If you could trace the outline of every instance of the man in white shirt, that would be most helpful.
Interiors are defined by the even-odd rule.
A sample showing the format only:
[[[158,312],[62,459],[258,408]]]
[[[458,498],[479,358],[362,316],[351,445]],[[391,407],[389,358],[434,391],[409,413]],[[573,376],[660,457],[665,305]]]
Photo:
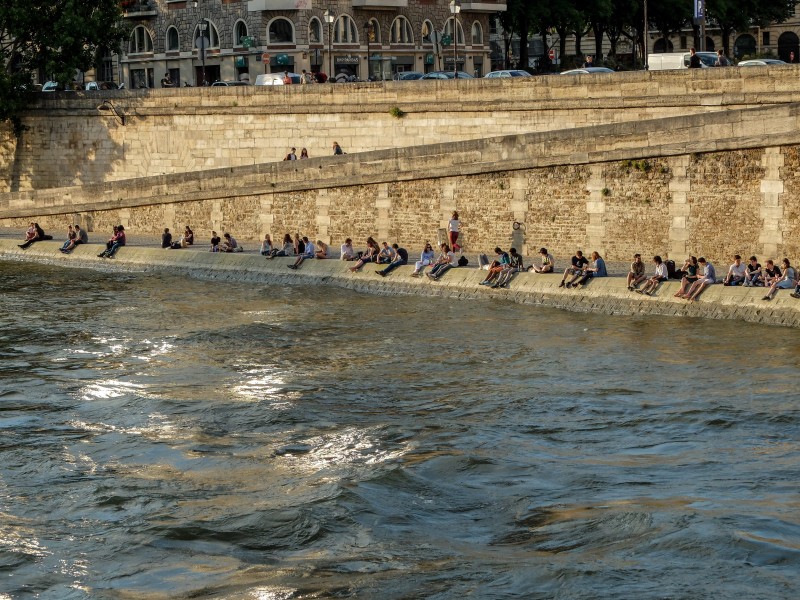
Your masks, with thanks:
[[[735,286],[744,283],[747,267],[746,265],[742,263],[741,256],[738,254],[734,256],[734,262],[729,268],[728,272],[723,282],[723,285],[728,286]]]
[[[653,256],[653,261],[655,265],[655,271],[654,276],[648,279],[644,284],[641,289],[635,289],[637,293],[651,296],[661,282],[668,280],[668,270],[667,266],[659,255]]]

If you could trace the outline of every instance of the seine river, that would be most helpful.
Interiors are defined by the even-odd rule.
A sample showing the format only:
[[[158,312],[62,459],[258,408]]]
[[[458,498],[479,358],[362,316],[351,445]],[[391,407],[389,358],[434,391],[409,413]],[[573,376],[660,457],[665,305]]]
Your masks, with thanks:
[[[0,262],[0,599],[193,598],[280,600],[295,598],[439,599],[462,598],[602,599],[793,598],[800,596],[800,336],[796,331],[730,322],[584,315],[507,303],[365,296],[334,288],[220,283],[170,276],[99,273]]]

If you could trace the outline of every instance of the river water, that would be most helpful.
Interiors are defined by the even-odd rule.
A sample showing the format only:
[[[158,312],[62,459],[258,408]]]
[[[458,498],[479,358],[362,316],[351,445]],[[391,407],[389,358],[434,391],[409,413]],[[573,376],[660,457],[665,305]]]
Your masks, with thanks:
[[[164,275],[114,274],[0,262],[0,598],[208,598],[270,600],[301,598],[796,598],[800,592],[799,337],[795,331],[730,322],[586,315],[506,303],[367,296],[336,288],[218,283]]]

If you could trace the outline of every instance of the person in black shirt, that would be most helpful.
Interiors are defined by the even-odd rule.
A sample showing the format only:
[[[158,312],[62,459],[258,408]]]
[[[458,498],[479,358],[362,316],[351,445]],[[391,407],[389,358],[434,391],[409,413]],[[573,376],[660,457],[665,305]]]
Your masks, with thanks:
[[[408,264],[408,253],[406,249],[402,248],[395,242],[392,246],[396,253],[396,258],[385,269],[376,271],[380,276],[384,277],[387,275],[393,270],[400,266]]]
[[[571,261],[571,267],[565,269],[562,280],[559,285],[559,287],[564,287],[568,275],[574,276],[577,275],[583,275],[585,267],[587,266],[589,261],[584,257],[581,250],[577,250]]]

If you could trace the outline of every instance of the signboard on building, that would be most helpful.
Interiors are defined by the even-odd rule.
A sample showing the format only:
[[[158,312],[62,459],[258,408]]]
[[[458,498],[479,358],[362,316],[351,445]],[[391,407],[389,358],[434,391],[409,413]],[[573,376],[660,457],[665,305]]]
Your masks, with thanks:
[[[694,19],[703,19],[705,15],[704,16],[705,6],[705,0],[694,0]]]
[[[359,64],[359,56],[351,56],[349,57],[335,57],[333,61],[337,64]]]

